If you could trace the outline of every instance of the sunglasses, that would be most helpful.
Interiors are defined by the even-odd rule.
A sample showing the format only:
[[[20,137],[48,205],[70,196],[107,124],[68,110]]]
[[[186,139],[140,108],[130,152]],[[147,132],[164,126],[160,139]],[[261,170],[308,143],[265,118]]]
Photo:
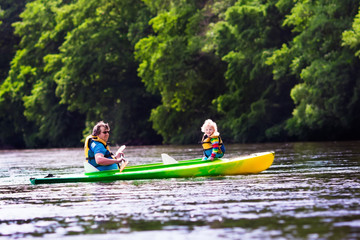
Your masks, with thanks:
[[[105,132],[101,132],[104,134],[110,134],[110,131],[103,131]]]

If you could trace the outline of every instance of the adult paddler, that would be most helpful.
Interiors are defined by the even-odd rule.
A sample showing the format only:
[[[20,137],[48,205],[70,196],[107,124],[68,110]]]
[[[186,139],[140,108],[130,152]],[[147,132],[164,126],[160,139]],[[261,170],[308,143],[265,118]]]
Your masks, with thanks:
[[[85,141],[84,150],[86,161],[84,164],[85,172],[92,172],[110,170],[114,170],[119,169],[120,173],[124,169],[128,162],[128,161],[124,159],[124,155],[123,151],[126,147],[124,145],[119,148],[115,155],[111,152],[109,147],[107,143],[110,133],[110,129],[109,124],[101,121],[94,126],[92,134],[87,137]]]

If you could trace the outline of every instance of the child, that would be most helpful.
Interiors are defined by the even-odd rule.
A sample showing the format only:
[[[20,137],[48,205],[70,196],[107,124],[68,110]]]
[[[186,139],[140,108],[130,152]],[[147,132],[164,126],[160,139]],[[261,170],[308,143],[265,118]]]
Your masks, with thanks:
[[[209,120],[206,120],[201,128],[201,131],[205,133],[204,134],[202,140],[202,144],[204,151],[204,155],[203,160],[209,160],[213,161],[216,158],[222,158],[225,152],[225,148],[221,139],[220,134],[217,129],[217,126],[215,122],[214,123],[211,119],[207,119]]]

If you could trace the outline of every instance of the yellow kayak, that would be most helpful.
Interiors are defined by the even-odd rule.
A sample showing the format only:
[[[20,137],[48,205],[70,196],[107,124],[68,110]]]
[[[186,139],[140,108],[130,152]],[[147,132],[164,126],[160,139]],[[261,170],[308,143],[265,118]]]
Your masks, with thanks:
[[[154,179],[173,178],[186,178],[193,177],[218,176],[252,174],[259,173],[269,168],[272,164],[274,160],[275,154],[274,152],[261,152],[237,157],[229,159],[225,158],[219,159],[212,161],[204,161],[200,159],[185,160],[169,164],[158,163],[132,166],[125,168],[121,173],[117,170],[113,170],[97,172],[72,175],[67,175],[56,177],[49,175],[47,177],[39,178],[30,178],[32,184],[58,183],[75,182],[97,182],[101,181],[106,182],[118,180]]]

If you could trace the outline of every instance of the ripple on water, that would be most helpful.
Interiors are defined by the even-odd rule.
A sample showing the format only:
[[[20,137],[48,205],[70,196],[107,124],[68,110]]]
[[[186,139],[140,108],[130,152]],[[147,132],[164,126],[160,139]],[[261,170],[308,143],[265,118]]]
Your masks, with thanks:
[[[74,183],[31,186],[28,180],[29,176],[44,176],[50,171],[58,175],[81,172],[82,149],[70,149],[65,151],[51,150],[42,150],[38,162],[32,165],[25,161],[38,156],[38,150],[10,152],[0,156],[0,226],[0,238],[34,238],[38,237],[76,239],[101,239],[118,238],[121,234],[132,239],[154,238],[169,239],[192,239],[197,237],[203,239],[355,239],[359,238],[360,198],[359,164],[360,154],[360,145],[356,143],[339,146],[335,143],[325,144],[314,143],[292,144],[234,145],[227,148],[229,155],[247,152],[276,149],[276,158],[272,167],[263,173],[255,175],[206,178],[158,180],[147,180],[105,183]],[[172,149],[163,146],[147,148],[129,147],[129,156],[139,154],[131,160],[136,163],[155,162],[161,152],[169,152],[178,159],[183,159],[181,148]],[[185,153],[197,155],[195,146]],[[78,164],[70,156],[79,155]],[[8,156],[14,157],[9,163],[3,160]]]

